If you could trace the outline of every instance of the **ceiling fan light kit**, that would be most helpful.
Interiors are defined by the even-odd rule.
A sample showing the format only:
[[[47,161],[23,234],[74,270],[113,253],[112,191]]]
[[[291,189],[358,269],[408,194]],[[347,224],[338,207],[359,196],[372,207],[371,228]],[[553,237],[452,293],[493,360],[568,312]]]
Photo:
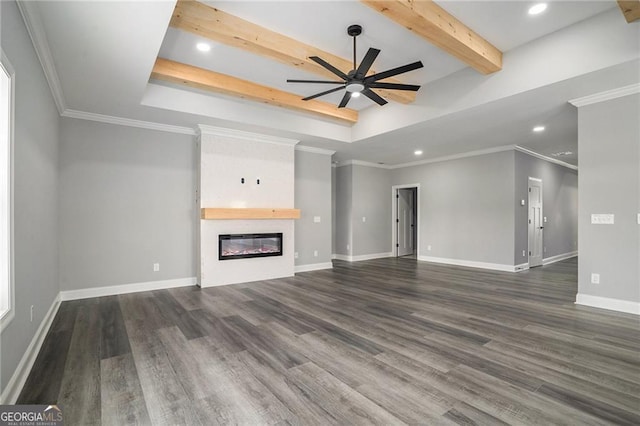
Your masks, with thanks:
[[[338,107],[343,109],[352,97],[357,97],[362,94],[381,106],[387,104],[386,100],[372,90],[376,88],[380,89],[414,91],[419,90],[420,86],[406,84],[382,82],[378,81],[424,67],[421,61],[416,62],[382,72],[366,76],[381,50],[370,47],[359,66],[356,66],[356,37],[362,33],[361,25],[354,24],[347,27],[347,34],[353,38],[353,69],[347,73],[343,72],[319,57],[313,55],[309,58],[343,80],[341,81],[313,80],[302,80],[288,79],[287,82],[294,83],[337,84],[337,87],[303,98],[306,101],[345,89],[345,93]]]

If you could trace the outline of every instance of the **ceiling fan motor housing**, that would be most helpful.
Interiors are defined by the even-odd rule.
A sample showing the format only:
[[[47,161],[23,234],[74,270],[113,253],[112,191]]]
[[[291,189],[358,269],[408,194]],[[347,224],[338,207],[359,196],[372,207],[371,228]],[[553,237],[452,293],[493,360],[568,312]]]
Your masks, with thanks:
[[[362,32],[362,28],[361,26],[357,24],[352,24],[354,25],[350,25],[347,30],[348,35],[354,37],[359,36]]]

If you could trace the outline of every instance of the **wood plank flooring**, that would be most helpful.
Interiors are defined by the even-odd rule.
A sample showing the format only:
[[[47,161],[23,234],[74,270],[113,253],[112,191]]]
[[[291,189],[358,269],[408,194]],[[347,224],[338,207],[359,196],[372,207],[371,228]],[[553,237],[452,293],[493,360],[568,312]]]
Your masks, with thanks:
[[[334,269],[299,274],[292,278],[205,289],[185,288],[63,302],[19,399],[19,404],[56,403],[63,407],[66,425],[288,424],[295,425],[411,424],[444,425],[461,424],[568,425],[640,424],[640,324],[639,317],[573,305],[576,292],[577,258],[516,274],[437,265],[399,257],[354,263],[335,261]]]

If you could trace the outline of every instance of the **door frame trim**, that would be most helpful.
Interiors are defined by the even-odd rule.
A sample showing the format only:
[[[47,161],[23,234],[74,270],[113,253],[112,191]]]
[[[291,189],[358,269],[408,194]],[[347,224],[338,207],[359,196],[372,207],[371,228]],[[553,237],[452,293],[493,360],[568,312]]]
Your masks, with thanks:
[[[417,228],[416,237],[416,256],[420,256],[420,238],[419,234],[421,229],[420,219],[421,221],[420,210],[420,183],[409,184],[393,185],[391,197],[392,200],[391,207],[392,212],[391,219],[392,236],[391,241],[391,252],[394,258],[398,256],[397,239],[397,200],[396,195],[398,189],[416,188],[416,198],[415,202],[416,206],[416,224]]]
[[[527,182],[527,222],[526,220],[527,228],[527,253],[529,253],[530,246],[529,231],[529,214],[530,216],[529,202],[530,194],[528,190],[530,181],[538,182],[540,184],[541,196],[543,201],[544,193],[543,179],[529,176]],[[544,230],[542,233],[542,243],[541,264],[538,266],[544,266]],[[541,220],[544,224],[543,217],[544,219],[544,202],[542,201],[541,204]],[[527,255],[527,266],[531,268],[530,255]]]

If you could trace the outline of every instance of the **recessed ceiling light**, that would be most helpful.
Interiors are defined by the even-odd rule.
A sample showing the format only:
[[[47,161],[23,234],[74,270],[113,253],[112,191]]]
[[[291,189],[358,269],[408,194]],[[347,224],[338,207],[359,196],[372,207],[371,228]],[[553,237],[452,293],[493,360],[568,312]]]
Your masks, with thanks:
[[[358,91],[354,92],[351,92],[351,97],[356,98],[360,97],[360,92],[356,92]]]
[[[421,150],[416,150],[415,152],[414,150],[414,155],[418,156],[423,154],[423,151]]]
[[[206,43],[201,42],[196,44],[196,48],[200,51],[205,52],[207,52],[211,50],[211,46],[210,45]]]
[[[528,13],[531,15],[537,15],[545,11],[547,7],[547,3],[538,3],[529,8]]]
[[[533,128],[533,131],[536,132],[541,132],[545,130],[545,127],[543,126],[537,126]]]

